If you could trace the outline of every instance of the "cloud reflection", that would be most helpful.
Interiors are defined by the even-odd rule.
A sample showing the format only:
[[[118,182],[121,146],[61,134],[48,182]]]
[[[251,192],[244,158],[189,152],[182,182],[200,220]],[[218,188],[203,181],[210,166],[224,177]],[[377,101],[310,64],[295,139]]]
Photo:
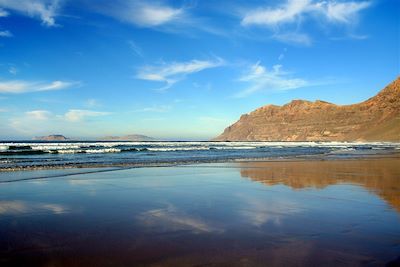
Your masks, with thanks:
[[[174,205],[169,205],[165,208],[149,210],[140,214],[137,218],[145,225],[151,227],[157,226],[171,230],[191,230],[194,232],[199,233],[222,232],[222,229],[214,226],[204,220],[184,213],[185,212],[179,211]]]
[[[15,200],[10,200],[6,201],[0,201],[0,215],[18,215],[26,213],[34,213],[47,212],[55,214],[61,214],[69,212],[69,210],[66,206],[58,204],[52,203],[43,203],[39,202],[33,203],[29,203],[25,201]]]
[[[281,225],[282,219],[287,216],[300,212],[301,210],[296,204],[295,202],[287,201],[283,200],[275,201],[268,200],[253,196],[239,194],[238,197],[242,200],[241,202],[243,206],[238,213],[250,224],[257,227],[260,227],[267,223],[271,223],[277,226]]]

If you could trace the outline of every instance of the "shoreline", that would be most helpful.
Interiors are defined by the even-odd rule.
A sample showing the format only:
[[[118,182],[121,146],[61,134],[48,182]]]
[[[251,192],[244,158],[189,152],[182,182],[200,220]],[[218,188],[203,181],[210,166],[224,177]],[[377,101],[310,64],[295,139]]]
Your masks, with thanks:
[[[256,161],[307,160],[322,160],[360,158],[396,154],[400,154],[400,143],[342,143],[288,142],[287,145],[281,142],[263,143],[246,142],[232,143],[223,142],[217,145],[213,142],[204,143],[196,142],[159,142],[155,145],[146,143],[131,143],[127,144],[118,142],[101,146],[97,143],[71,143],[67,145],[56,143],[20,143],[13,145],[6,144],[0,145],[0,169],[0,173],[24,171],[62,169],[100,168],[111,167],[126,168],[159,167],[193,164]]]
[[[315,161],[322,160],[355,160],[366,159],[383,158],[400,157],[400,151],[389,152],[370,154],[338,154],[332,153],[328,154],[306,155],[279,157],[242,158],[206,160],[193,160],[171,161],[150,162],[142,163],[144,162],[110,163],[105,164],[103,163],[84,163],[80,164],[78,163],[57,165],[25,166],[2,168],[0,166],[0,173],[9,172],[45,170],[81,169],[106,168],[119,168],[123,169],[128,168],[162,167],[170,167],[184,165],[215,163],[219,163],[264,162],[298,161],[306,161],[311,160]]]
[[[398,181],[400,154],[390,154],[386,154],[347,158],[331,157],[294,157],[282,159],[255,160],[247,159],[222,163],[182,164],[161,168],[100,168],[52,170],[0,173],[0,178],[14,181],[0,183],[1,202],[0,207],[1,262],[9,266],[110,266],[146,266],[241,266],[244,258],[250,266],[265,266],[265,262],[275,262],[277,266],[328,265],[339,257],[344,265],[361,266],[367,261],[382,266],[397,259],[399,248],[395,243],[400,235],[399,218],[400,210],[399,185]]]

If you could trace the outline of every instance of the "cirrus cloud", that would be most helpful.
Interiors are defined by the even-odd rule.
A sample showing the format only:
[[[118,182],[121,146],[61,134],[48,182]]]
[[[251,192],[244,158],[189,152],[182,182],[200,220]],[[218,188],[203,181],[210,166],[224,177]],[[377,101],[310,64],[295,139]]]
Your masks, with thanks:
[[[307,45],[311,44],[311,38],[305,33],[301,32],[303,22],[307,20],[315,20],[320,23],[343,25],[353,25],[358,21],[359,13],[363,10],[371,6],[371,1],[342,1],[328,0],[324,1],[304,0],[290,0],[279,6],[273,7],[267,6],[254,8],[244,12],[242,16],[241,25],[246,27],[257,26],[268,28],[273,31],[272,39],[284,42],[303,44]],[[351,33],[348,37],[352,37]]]
[[[77,131],[84,131],[99,122],[93,118],[97,118],[111,114],[110,112],[75,109],[70,109],[63,113],[59,114],[46,110],[33,110],[27,111],[17,116],[11,116],[9,119],[8,129],[11,129],[15,132],[25,136],[40,135],[45,135],[49,132],[63,132],[67,129],[68,130],[74,129]]]
[[[372,2],[366,1],[356,2],[352,1],[345,2],[329,1],[295,0],[289,0],[287,3],[279,7],[273,8],[270,7],[260,8],[247,12],[242,19],[242,25],[246,26],[251,25],[256,25],[272,27],[276,27],[284,24],[297,23],[302,19],[308,16],[315,15],[323,16],[332,22],[348,24],[354,22],[359,12],[364,9],[370,6]]]
[[[165,90],[169,88],[174,84],[179,81],[185,78],[187,75],[202,71],[206,69],[215,68],[223,65],[225,61],[220,58],[216,58],[215,60],[192,60],[188,62],[173,62],[168,64],[164,63],[158,66],[146,66],[140,69],[137,74],[136,78],[149,81],[165,82],[167,84],[163,87],[159,90]]]
[[[113,1],[111,5],[106,1],[100,1],[96,3],[90,3],[90,8],[96,10],[100,13],[118,20],[124,22],[140,27],[155,27],[171,23],[177,22],[183,19],[185,12],[184,8],[177,8],[158,2],[132,0],[128,1],[116,0],[118,1]]]
[[[70,109],[64,116],[65,120],[72,122],[76,122],[81,121],[87,118],[88,117],[96,117],[103,116],[111,114],[110,112],[105,112],[88,110],[74,109]]]
[[[51,117],[52,113],[46,110],[32,110],[34,111],[29,111],[25,113],[29,118],[37,120],[47,120]]]
[[[0,93],[18,94],[25,93],[34,92],[49,91],[60,90],[75,86],[78,86],[82,83],[75,81],[61,81],[57,80],[52,82],[36,82],[17,80],[10,80],[8,81],[0,81]]]
[[[3,31],[0,31],[0,37],[12,37],[13,36],[11,32],[7,30]]]
[[[65,114],[61,115],[57,115],[47,110],[33,110],[25,112],[25,116],[24,119],[37,120],[43,120],[41,121],[50,120],[64,121],[73,122],[79,122],[84,120],[89,117],[96,117],[105,116],[111,114],[110,112],[96,111],[91,110],[73,109],[69,109]]]
[[[243,90],[235,94],[234,97],[239,98],[245,97],[257,92],[262,91],[282,91],[294,89],[309,86],[312,84],[308,81],[300,78],[294,78],[290,77],[289,73],[283,70],[282,65],[274,65],[269,71],[266,67],[262,66],[260,62],[258,62],[251,66],[245,75],[241,76],[238,81],[249,83],[251,85]]]
[[[0,0],[0,14],[6,14],[5,16],[9,15],[8,14],[7,10],[15,11],[15,12],[34,18],[39,18],[42,22],[43,25],[50,27],[57,26],[55,18],[58,14],[59,9],[60,5],[59,6],[60,1],[58,0]]]

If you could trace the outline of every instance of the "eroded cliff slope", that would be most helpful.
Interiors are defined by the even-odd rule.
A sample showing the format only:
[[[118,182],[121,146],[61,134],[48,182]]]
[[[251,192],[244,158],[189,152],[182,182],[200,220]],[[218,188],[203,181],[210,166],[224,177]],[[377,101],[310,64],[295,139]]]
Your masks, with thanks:
[[[213,140],[226,141],[226,140],[237,141],[400,141],[400,76],[375,96],[361,103],[350,105],[338,105],[318,100],[314,102],[302,100],[295,100],[283,106],[268,105],[257,109],[249,114],[242,115],[239,121],[230,126],[219,136]]]

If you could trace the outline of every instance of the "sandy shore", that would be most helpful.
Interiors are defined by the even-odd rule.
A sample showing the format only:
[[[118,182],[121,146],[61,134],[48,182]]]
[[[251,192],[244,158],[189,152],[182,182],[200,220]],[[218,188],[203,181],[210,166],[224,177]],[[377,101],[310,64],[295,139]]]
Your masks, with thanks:
[[[0,266],[380,266],[400,260],[400,159],[397,154],[383,157],[356,159],[316,160],[310,159],[275,161],[249,161],[173,166],[169,167],[76,169],[48,170],[0,173]]]

